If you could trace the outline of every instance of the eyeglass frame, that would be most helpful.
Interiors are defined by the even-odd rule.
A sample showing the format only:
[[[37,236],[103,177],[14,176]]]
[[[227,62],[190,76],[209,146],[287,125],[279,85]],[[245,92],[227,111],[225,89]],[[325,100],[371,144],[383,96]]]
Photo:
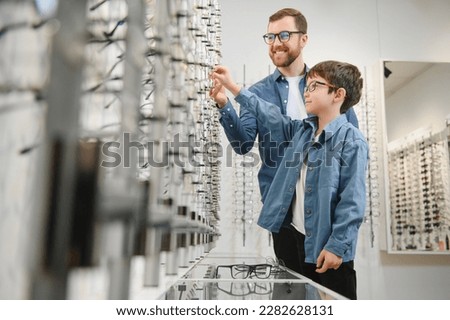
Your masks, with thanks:
[[[272,273],[272,270],[273,266],[269,264],[256,264],[252,265],[246,264],[233,264],[231,265],[217,265],[216,267],[215,274],[215,278],[217,278],[219,268],[229,268],[230,270],[231,277],[234,279],[245,279],[250,278],[251,274],[255,274],[257,279],[265,279],[269,278]],[[239,267],[243,267],[248,268],[248,270],[246,276],[242,278],[236,278],[233,273],[233,268],[237,268]],[[266,276],[262,277],[259,277],[257,272],[256,271],[258,267],[263,267],[267,269],[268,267],[269,271]],[[245,272],[241,270],[237,271],[243,272]]]
[[[233,287],[236,286],[236,282],[230,282],[230,290],[227,290],[222,287],[220,283],[216,283],[217,289],[231,296],[241,297],[253,294],[260,295],[264,295],[271,294],[273,291],[272,283],[262,283],[267,286],[268,284],[268,288],[263,288],[268,292],[257,292],[256,288],[260,287],[261,289],[262,285],[257,283],[257,282],[252,283],[250,282],[245,283],[246,287],[248,288],[248,292],[242,293],[236,293],[232,291],[236,288]],[[251,288],[251,284],[255,284],[253,288]]]
[[[275,41],[277,37],[281,44],[289,41],[291,37],[291,34],[305,34],[305,32],[299,31],[290,31],[284,30],[278,33],[267,33],[262,36],[264,40],[264,42],[268,45],[272,45]],[[288,35],[287,39],[286,40],[282,40],[281,35],[283,33],[287,33]],[[273,41],[268,40],[269,35],[270,36],[273,36]]]
[[[326,86],[335,90],[338,90],[339,88],[330,84],[325,83],[320,81],[314,80],[304,88],[304,93],[309,92],[313,92],[316,90],[317,84],[321,85]],[[312,87],[312,88],[309,87],[313,86]]]

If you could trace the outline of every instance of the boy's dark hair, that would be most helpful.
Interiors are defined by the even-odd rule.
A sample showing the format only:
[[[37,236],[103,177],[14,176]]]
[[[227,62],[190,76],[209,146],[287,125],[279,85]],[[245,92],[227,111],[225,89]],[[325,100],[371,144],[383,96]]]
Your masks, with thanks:
[[[299,31],[305,34],[307,33],[307,23],[306,19],[303,14],[299,11],[295,9],[291,8],[283,8],[285,9],[281,9],[269,17],[269,23],[272,22],[277,21],[287,16],[291,16],[294,17],[296,26],[298,30]],[[290,31],[295,31],[293,30],[287,30]]]
[[[341,114],[346,112],[350,108],[359,102],[362,93],[363,81],[361,74],[357,67],[348,63],[336,61],[325,61],[317,64],[308,71],[308,79],[314,76],[318,76],[323,78],[330,84],[338,88],[344,88],[346,91],[345,99],[340,109]],[[329,94],[337,89],[329,88]]]

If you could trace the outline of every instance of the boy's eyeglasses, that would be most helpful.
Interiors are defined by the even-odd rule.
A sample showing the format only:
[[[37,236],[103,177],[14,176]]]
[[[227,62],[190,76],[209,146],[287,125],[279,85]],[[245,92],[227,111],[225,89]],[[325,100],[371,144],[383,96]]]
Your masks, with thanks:
[[[275,41],[276,37],[278,37],[279,41],[282,43],[289,41],[290,39],[291,34],[304,34],[304,32],[298,31],[282,31],[279,33],[268,33],[264,35],[263,36],[264,41],[269,45],[273,44]]]
[[[305,87],[304,92],[312,92],[316,89],[317,85],[321,85],[329,87],[329,88],[338,89],[338,88],[332,85],[318,81],[313,81]]]
[[[217,278],[219,268],[229,268],[233,279],[244,279],[248,278],[253,273],[258,279],[264,279],[268,278],[271,274],[272,269],[272,265],[268,264],[258,264],[254,265],[240,264],[233,265],[218,265],[216,268],[216,276]]]

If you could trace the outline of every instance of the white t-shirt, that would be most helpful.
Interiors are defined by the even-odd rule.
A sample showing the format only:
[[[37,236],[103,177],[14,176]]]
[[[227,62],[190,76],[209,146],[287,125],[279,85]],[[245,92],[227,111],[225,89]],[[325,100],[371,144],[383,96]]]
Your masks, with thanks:
[[[292,211],[292,221],[291,223],[298,232],[305,234],[304,211],[304,204],[305,184],[307,172],[307,167],[306,163],[304,163],[301,170],[300,175],[297,181],[296,188],[296,194],[293,200]],[[316,143],[319,137],[318,135],[314,139]]]
[[[291,223],[298,232],[305,234],[304,215],[304,199],[305,185],[307,170],[307,165],[303,163],[300,175],[297,181],[296,188],[296,194],[293,200],[292,211],[292,221]]]
[[[301,120],[307,117],[307,113],[305,107],[299,88],[300,80],[305,76],[288,77],[285,77],[289,84],[289,91],[287,104],[286,109],[286,114],[292,118],[290,119],[297,120]]]

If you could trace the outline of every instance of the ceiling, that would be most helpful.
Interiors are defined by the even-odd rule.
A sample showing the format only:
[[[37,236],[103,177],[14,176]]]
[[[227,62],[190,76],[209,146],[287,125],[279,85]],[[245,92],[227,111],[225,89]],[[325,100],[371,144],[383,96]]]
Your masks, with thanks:
[[[424,72],[436,63],[422,62],[416,62],[394,61],[385,61],[385,75],[384,79],[385,95],[386,98],[390,96],[420,74]],[[388,72],[386,68],[391,72],[386,79],[386,76]]]

